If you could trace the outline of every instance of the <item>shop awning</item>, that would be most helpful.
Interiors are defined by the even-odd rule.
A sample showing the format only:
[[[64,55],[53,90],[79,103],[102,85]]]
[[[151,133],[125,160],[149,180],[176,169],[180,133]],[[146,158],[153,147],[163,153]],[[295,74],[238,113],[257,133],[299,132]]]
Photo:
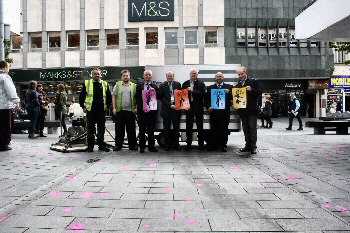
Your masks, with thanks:
[[[310,39],[328,41],[341,41],[343,42],[350,41],[350,0],[316,0],[298,15],[295,19],[295,34],[297,39]]]

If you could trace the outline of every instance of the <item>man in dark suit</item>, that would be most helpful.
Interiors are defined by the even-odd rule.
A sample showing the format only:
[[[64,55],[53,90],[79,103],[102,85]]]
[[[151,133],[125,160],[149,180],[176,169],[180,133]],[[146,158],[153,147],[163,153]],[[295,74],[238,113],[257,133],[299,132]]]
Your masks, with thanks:
[[[152,70],[144,70],[144,79],[145,81],[137,85],[136,90],[136,100],[138,120],[140,138],[139,143],[140,153],[144,153],[145,147],[145,137],[146,131],[148,134],[148,150],[151,152],[159,152],[155,147],[154,131],[157,115],[157,110],[144,110],[143,105],[142,90],[151,90],[155,89],[157,94],[157,100],[159,97],[159,90],[157,86],[152,81]]]
[[[241,67],[236,70],[240,80],[236,86],[238,88],[245,87],[247,92],[247,103],[246,108],[242,108],[237,110],[238,114],[242,121],[242,125],[245,138],[245,147],[240,149],[240,152],[251,152],[251,154],[256,154],[257,132],[257,124],[258,102],[258,98],[262,93],[259,84],[256,79],[250,78],[247,74],[246,67]]]
[[[230,117],[230,107],[232,104],[232,85],[223,82],[225,76],[221,72],[217,72],[215,76],[216,83],[212,85],[207,89],[206,102],[206,106],[210,114],[210,128],[211,135],[210,139],[211,139],[209,144],[207,150],[212,150],[219,149],[223,152],[227,152],[227,147],[228,135],[229,133],[228,128]],[[212,99],[211,91],[218,89],[225,90],[225,109],[214,109],[212,105],[211,107]],[[219,99],[224,97],[218,96],[215,104],[219,104]]]
[[[165,141],[165,151],[169,151],[172,145],[176,151],[180,151],[179,142],[179,127],[181,114],[181,110],[176,110],[175,102],[175,98],[174,91],[181,89],[181,83],[174,81],[174,72],[169,70],[166,74],[167,81],[161,84],[159,88],[162,104],[160,115],[164,118],[163,119],[164,137]],[[172,124],[174,130],[170,130]]]
[[[185,149],[187,151],[191,150],[192,142],[193,126],[193,121],[196,116],[196,124],[198,132],[198,140],[199,150],[204,151],[204,141],[203,124],[204,102],[206,88],[204,83],[198,79],[198,72],[196,68],[192,68],[190,72],[190,80],[185,81],[182,85],[182,89],[187,89],[189,93],[190,107],[186,112],[186,129],[187,145]]]

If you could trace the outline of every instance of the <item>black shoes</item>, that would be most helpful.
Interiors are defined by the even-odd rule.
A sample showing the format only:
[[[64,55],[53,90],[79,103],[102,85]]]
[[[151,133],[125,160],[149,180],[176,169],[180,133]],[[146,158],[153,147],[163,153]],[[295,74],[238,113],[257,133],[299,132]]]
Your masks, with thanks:
[[[172,146],[166,146],[165,149],[165,151],[170,151],[171,147]]]
[[[205,150],[204,146],[199,146],[199,150],[201,151],[205,151]]]
[[[103,147],[99,147],[99,151],[109,152],[110,150],[111,149],[105,146],[101,146]]]
[[[145,152],[145,149],[140,147],[140,151],[138,152],[143,153]]]
[[[39,137],[48,137],[46,135],[42,134],[40,134]]]
[[[12,150],[12,148],[8,146],[3,146],[5,147],[0,147],[0,151],[5,151]]]
[[[158,149],[157,149],[153,147],[152,147],[148,149],[150,152],[158,152]]]
[[[246,148],[242,148],[238,150],[241,152],[247,152],[251,151],[251,149],[244,147]]]
[[[185,151],[189,151],[193,148],[189,145],[188,145],[185,147]]]
[[[132,147],[130,147],[129,150],[136,151],[138,151],[138,147],[136,146]]]
[[[257,153],[256,149],[252,149],[251,152],[251,154],[257,154]]]
[[[290,127],[286,128],[286,130],[292,130],[292,128],[288,128]]]
[[[222,147],[224,148],[221,148],[222,153],[223,152],[227,152],[227,148],[226,147]]]
[[[179,146],[175,146],[174,149],[176,151],[181,151],[181,148]]]
[[[300,126],[297,130],[301,131],[302,130],[304,129],[301,127]]]
[[[88,147],[86,151],[89,152],[93,152],[93,147]]]
[[[121,146],[115,146],[113,149],[113,151],[117,151],[121,150]]]

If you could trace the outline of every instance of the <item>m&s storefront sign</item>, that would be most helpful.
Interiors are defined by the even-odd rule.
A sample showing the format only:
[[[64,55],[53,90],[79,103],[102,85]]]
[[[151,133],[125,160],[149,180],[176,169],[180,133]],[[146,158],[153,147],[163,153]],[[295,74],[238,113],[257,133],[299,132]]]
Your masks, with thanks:
[[[349,89],[350,87],[350,76],[332,76],[330,79],[330,88],[338,88]]]
[[[128,22],[153,21],[174,21],[174,0],[128,0]]]

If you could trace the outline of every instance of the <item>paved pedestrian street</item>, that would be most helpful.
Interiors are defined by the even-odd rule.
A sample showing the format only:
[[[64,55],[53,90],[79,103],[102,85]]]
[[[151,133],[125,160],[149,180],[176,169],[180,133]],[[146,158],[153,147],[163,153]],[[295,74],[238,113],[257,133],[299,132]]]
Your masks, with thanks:
[[[296,121],[292,131],[286,131],[287,118],[276,118],[272,129],[258,128],[258,154],[248,157],[238,151],[244,144],[243,132],[230,133],[228,152],[215,151],[211,152],[201,152],[196,147],[190,152],[164,151],[161,147],[158,153],[151,153],[146,150],[143,154],[125,149],[117,152],[97,152],[97,145],[94,152],[61,153],[49,150],[50,144],[58,141],[58,135],[52,134],[47,137],[30,140],[26,134],[13,134],[12,151],[0,152],[0,233],[85,232],[99,233],[116,232],[315,232],[350,232],[350,144],[348,135],[313,135],[313,129],[304,127],[304,131],[296,131]],[[114,129],[113,123],[109,122],[107,127]]]

